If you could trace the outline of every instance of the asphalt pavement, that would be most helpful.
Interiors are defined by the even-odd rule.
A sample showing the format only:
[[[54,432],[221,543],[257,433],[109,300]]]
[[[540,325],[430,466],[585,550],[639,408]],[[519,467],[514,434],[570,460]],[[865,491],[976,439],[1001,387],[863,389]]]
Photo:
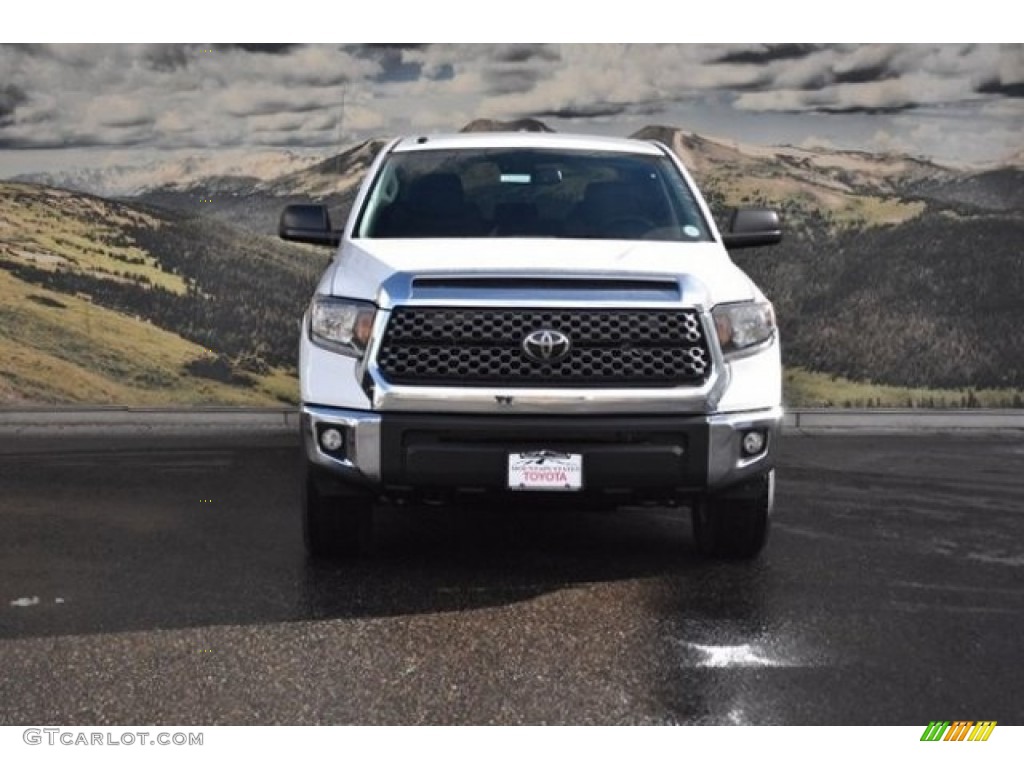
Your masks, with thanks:
[[[686,511],[659,507],[602,512],[573,509],[381,509],[372,557],[340,565],[309,564],[303,553],[299,520],[301,465],[296,438],[288,434],[103,437],[7,437],[0,445],[0,724],[533,724],[925,724],[941,718],[1024,724],[1024,664],[1024,438],[1011,434],[785,436],[778,475],[778,503],[768,548],[755,563],[715,563],[696,556]]]

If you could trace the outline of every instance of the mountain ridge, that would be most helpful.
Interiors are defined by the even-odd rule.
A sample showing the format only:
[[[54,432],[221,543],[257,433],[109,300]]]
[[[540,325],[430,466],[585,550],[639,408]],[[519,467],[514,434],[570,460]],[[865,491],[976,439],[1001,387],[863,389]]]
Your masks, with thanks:
[[[329,201],[353,196],[353,189],[388,138],[374,137],[354,143],[339,152],[307,156],[288,151],[257,152],[246,161],[234,157],[218,161],[216,155],[189,157],[143,166],[114,166],[107,169],[24,174],[11,179],[73,189],[106,197],[165,199],[163,203],[195,211],[196,206],[186,204],[190,195],[199,201],[255,196],[286,199],[302,196]],[[659,140],[677,152],[697,179],[712,177],[718,179],[786,177],[813,186],[823,199],[829,194],[868,193],[883,195],[939,195],[948,201],[956,196],[945,187],[972,178],[982,179],[1011,167],[1024,170],[1024,150],[1008,158],[1004,164],[981,168],[958,169],[931,160],[900,153],[784,145],[760,145],[697,133],[680,127],[652,124],[633,132],[631,138]],[[542,121],[526,118],[504,121],[480,118],[463,125],[460,132],[519,131],[555,132]]]
[[[229,186],[243,187],[245,183],[262,182],[316,163],[322,158],[318,155],[308,156],[286,150],[265,150],[241,154],[234,152],[221,154],[210,152],[153,161],[141,164],[118,164],[100,167],[68,168],[61,170],[19,174],[6,180],[69,189],[109,198],[135,197],[161,187],[181,189],[213,179],[230,180]]]

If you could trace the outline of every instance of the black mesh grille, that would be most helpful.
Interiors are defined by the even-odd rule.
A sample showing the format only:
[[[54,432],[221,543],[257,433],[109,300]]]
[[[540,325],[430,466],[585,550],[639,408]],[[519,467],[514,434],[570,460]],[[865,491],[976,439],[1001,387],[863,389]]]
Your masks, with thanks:
[[[616,386],[623,387],[696,385],[705,382],[710,372],[710,355],[696,310],[600,309],[573,309],[569,310],[400,307],[393,310],[376,360],[384,379],[394,384],[536,387]],[[540,362],[526,355],[522,344],[528,334],[545,329],[567,335],[571,344],[567,356],[555,362]]]

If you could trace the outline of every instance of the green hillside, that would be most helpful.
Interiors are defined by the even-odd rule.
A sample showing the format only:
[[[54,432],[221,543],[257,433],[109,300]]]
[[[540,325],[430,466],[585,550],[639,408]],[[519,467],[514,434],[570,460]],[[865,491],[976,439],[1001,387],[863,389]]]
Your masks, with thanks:
[[[784,403],[791,407],[888,408],[1024,408],[1024,390],[1011,388],[985,389],[962,388],[950,389],[885,385],[863,380],[856,381],[833,374],[811,372],[799,367],[788,367],[785,372],[783,381]]]
[[[314,256],[204,220],[163,213],[52,188],[0,183],[0,403],[271,404],[296,401],[295,326],[323,263]]]

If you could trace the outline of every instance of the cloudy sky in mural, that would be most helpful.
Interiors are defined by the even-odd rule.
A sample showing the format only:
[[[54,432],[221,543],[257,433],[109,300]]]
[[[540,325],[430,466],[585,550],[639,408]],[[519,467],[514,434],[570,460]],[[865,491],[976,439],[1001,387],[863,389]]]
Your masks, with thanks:
[[[1024,150],[1024,45],[524,45],[142,45],[0,45],[0,176],[71,164],[85,165],[152,156],[158,151],[191,152],[285,148],[323,152],[368,136],[455,130],[475,118],[537,117],[558,130],[626,135],[648,124],[666,124],[741,141],[901,151],[954,163],[992,162]]]

